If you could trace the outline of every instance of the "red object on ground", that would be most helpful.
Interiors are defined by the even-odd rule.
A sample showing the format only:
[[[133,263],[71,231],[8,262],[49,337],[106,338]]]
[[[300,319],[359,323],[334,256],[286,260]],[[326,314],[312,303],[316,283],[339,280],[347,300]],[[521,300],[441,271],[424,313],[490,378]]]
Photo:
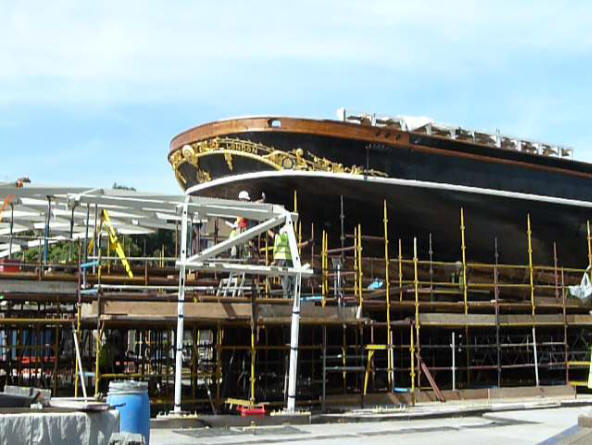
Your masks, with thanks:
[[[17,273],[20,271],[20,260],[10,259],[5,259],[0,259],[0,272]]]
[[[20,361],[22,365],[30,365],[38,363],[51,363],[55,362],[56,358],[52,356],[50,357],[22,357]]]
[[[238,410],[241,414],[241,416],[257,416],[262,417],[266,414],[264,405],[263,407],[255,407],[251,408],[245,407],[238,407]]]

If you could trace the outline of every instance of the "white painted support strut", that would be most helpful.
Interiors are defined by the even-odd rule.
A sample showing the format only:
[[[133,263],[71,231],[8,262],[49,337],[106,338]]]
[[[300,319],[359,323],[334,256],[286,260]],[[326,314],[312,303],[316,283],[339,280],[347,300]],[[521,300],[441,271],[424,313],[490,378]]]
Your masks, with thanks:
[[[454,330],[451,334],[451,341],[452,363],[451,370],[452,372],[452,390],[455,391],[456,389],[456,350],[455,333]]]
[[[174,413],[181,413],[182,379],[183,349],[184,325],[184,307],[185,291],[186,269],[185,262],[187,255],[187,235],[188,213],[188,202],[189,196],[187,196],[182,207],[181,237],[180,250],[180,256],[181,262],[179,272],[178,312],[175,361],[175,381],[174,404]]]
[[[294,412],[296,403],[296,389],[298,358],[299,336],[300,308],[300,299],[301,273],[297,273],[294,282],[294,288],[291,327],[290,352],[287,410],[289,412]],[[298,250],[298,246],[291,217],[288,213],[286,220],[287,231],[290,249],[294,268],[301,269],[301,264]]]
[[[72,334],[73,332],[73,337],[75,348],[76,358],[78,366],[79,376],[82,388],[84,400],[86,402],[88,398],[87,393],[85,380],[84,371],[82,367],[82,362],[80,354],[80,350],[78,342],[78,333],[73,324]]]
[[[535,381],[537,388],[539,385],[539,379],[538,358],[537,348],[536,335],[536,327],[532,327],[533,349],[534,363],[535,377]]]
[[[180,255],[176,264],[179,269],[178,312],[175,369],[174,413],[181,413],[183,350],[184,316],[184,305],[186,286],[186,270],[203,270],[227,272],[238,272],[251,275],[282,276],[294,276],[292,322],[291,327],[290,354],[287,411],[295,411],[298,358],[301,280],[303,275],[311,275],[313,272],[308,264],[303,267],[300,259],[294,227],[294,218],[291,213],[279,206],[273,206],[268,209],[268,220],[262,221],[256,226],[229,240],[226,240],[199,253],[188,257],[187,249],[189,210],[193,214],[199,208],[188,201],[192,198],[188,194],[182,207],[181,242]],[[288,241],[293,263],[291,267],[265,266],[250,264],[234,264],[223,258],[218,258],[217,254],[224,252],[234,245],[245,242],[270,229],[280,225],[284,225],[288,236]],[[226,208],[220,206],[217,210],[223,211],[229,216],[242,216],[249,211],[249,205],[242,203],[240,208],[234,208],[231,202]],[[208,217],[215,216],[207,211],[200,212],[200,217]]]
[[[290,354],[288,384],[288,389],[287,412],[295,412],[296,394],[296,387],[297,373],[298,357],[299,335],[300,307],[300,291],[301,275],[297,274],[294,285],[294,293],[292,313],[291,328]]]

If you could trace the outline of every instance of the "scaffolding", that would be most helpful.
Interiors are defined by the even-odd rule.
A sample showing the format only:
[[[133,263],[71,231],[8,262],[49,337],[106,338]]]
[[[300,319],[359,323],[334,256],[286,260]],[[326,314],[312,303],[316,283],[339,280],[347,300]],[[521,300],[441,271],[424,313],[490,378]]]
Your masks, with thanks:
[[[281,408],[291,399],[299,406],[322,408],[350,403],[412,404],[424,400],[450,400],[461,391],[530,386],[537,388],[568,385],[584,392],[588,385],[592,319],[589,302],[570,296],[569,287],[579,284],[587,269],[562,267],[555,248],[550,264],[534,264],[532,239],[537,229],[536,220],[525,214],[524,229],[526,265],[501,263],[497,239],[492,242],[492,262],[473,262],[465,233],[471,230],[470,214],[458,208],[458,224],[450,228],[459,232],[458,261],[438,261],[429,233],[406,240],[398,236],[396,211],[384,203],[381,218],[383,233],[364,233],[364,221],[341,225],[341,232],[326,230],[321,222],[291,230],[291,253],[310,269],[294,264],[291,272],[271,265],[269,230],[296,221],[296,214],[269,204],[243,204],[231,201],[137,195],[115,196],[92,190],[34,190],[27,187],[7,193],[16,196],[3,214],[0,251],[8,252],[0,266],[0,379],[5,383],[42,386],[60,395],[78,394],[82,378],[95,396],[104,396],[110,380],[131,378],[148,381],[153,410],[177,409],[221,412],[239,406]],[[124,237],[140,239],[159,229],[174,233],[174,244],[156,254],[133,255]],[[103,208],[109,211],[133,276],[112,252],[109,237],[96,230]],[[241,294],[217,295],[219,284],[232,273],[247,273],[252,279]],[[241,215],[256,223],[233,240],[222,223]],[[287,272],[302,276],[302,287],[287,298],[282,297],[281,279]],[[61,245],[72,254],[70,261],[51,263],[51,245]],[[230,258],[229,249],[248,244],[249,260]],[[291,331],[298,293],[300,320],[297,336]],[[72,331],[78,340],[83,374],[79,373]],[[592,258],[590,230],[581,244]],[[25,249],[39,251],[34,261],[24,261]],[[296,368],[290,361],[291,351],[298,351]],[[339,219],[345,220],[344,204]]]

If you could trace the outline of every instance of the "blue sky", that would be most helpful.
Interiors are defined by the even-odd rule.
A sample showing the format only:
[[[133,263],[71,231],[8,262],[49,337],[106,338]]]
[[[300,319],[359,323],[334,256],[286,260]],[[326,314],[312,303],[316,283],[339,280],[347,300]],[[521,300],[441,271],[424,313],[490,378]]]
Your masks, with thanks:
[[[208,121],[237,115],[272,114],[333,118],[338,107],[390,115],[424,115],[446,123],[572,146],[577,159],[592,161],[592,127],[589,123],[592,98],[592,2],[535,1],[531,2],[423,1],[251,1],[107,1],[97,2],[0,0],[0,182],[28,174],[36,184],[110,186],[115,182],[154,192],[180,192],[166,159],[170,139],[184,129]]]

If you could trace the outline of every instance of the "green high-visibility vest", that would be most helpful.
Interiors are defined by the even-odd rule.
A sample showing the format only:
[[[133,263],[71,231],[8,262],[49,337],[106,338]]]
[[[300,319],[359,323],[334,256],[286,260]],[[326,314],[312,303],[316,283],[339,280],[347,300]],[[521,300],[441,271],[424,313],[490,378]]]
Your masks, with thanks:
[[[291,251],[290,251],[288,235],[287,233],[282,233],[280,234],[276,234],[274,239],[274,243],[273,256],[274,260],[292,260]]]

